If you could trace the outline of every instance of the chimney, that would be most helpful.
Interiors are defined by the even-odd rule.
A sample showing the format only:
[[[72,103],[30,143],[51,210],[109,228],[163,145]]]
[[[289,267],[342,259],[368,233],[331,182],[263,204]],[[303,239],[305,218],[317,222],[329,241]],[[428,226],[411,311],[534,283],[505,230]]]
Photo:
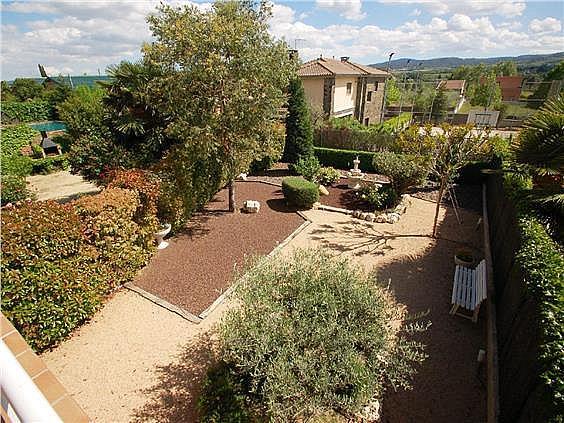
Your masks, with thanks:
[[[340,58],[341,62],[348,62],[348,61],[350,57],[348,56],[341,56]]]

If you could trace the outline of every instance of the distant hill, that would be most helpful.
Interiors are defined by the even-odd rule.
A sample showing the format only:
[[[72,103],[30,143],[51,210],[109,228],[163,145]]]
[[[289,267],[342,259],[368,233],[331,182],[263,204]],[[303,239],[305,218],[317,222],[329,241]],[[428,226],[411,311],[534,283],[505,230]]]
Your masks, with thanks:
[[[449,57],[429,59],[422,60],[405,58],[393,60],[389,63],[392,70],[405,69],[408,60],[411,60],[409,67],[414,67],[418,64],[422,62],[421,69],[433,69],[442,70],[453,69],[462,65],[477,65],[481,63],[489,65],[493,65],[499,62],[506,61],[514,61],[519,68],[542,68],[564,60],[564,51],[552,54],[541,54],[483,58],[469,58]],[[388,63],[386,62],[369,65],[379,68],[385,69]]]

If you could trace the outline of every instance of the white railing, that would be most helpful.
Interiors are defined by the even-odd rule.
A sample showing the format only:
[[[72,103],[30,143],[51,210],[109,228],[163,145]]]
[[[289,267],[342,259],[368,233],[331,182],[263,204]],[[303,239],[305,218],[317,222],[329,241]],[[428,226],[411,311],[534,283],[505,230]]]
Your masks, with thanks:
[[[58,415],[10,350],[5,344],[4,341],[0,341],[0,382],[2,394],[2,407],[13,423],[20,422],[39,422],[58,423],[62,421]]]

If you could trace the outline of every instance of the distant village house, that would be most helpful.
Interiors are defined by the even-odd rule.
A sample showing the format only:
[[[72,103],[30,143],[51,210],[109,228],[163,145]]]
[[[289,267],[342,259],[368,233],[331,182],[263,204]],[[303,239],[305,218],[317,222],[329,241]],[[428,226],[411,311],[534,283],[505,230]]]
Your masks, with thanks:
[[[496,80],[500,87],[502,99],[504,101],[519,101],[523,84],[523,76],[501,76],[496,78]]]

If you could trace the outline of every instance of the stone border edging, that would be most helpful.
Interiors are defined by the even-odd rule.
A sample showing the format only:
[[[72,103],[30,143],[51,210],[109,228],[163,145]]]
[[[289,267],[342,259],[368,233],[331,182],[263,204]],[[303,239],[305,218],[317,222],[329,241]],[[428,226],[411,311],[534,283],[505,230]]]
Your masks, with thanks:
[[[130,282],[123,285],[123,286],[144,298],[166,309],[195,324],[199,324],[232,294],[237,284],[237,281],[226,290],[209,306],[197,316],[154,295],[146,291]],[[276,254],[285,246],[308,226],[313,223],[302,211],[296,211],[297,214],[305,220],[302,224],[272,250],[266,257],[272,256]],[[236,181],[239,182],[246,182],[261,183],[273,186],[281,187],[280,184],[264,181]]]
[[[305,221],[285,239],[274,248],[266,257],[270,257],[275,255],[285,246],[308,226],[313,222],[305,215],[300,211],[295,212],[302,217]],[[235,282],[213,302],[210,306],[200,313],[198,317],[202,320],[204,319],[228,297],[231,295],[237,285],[237,282]]]
[[[193,323],[199,324],[202,320],[201,318],[187,311],[164,300],[148,292],[137,286],[129,282],[125,284],[124,283],[124,287],[139,294],[142,297],[168,310]]]

